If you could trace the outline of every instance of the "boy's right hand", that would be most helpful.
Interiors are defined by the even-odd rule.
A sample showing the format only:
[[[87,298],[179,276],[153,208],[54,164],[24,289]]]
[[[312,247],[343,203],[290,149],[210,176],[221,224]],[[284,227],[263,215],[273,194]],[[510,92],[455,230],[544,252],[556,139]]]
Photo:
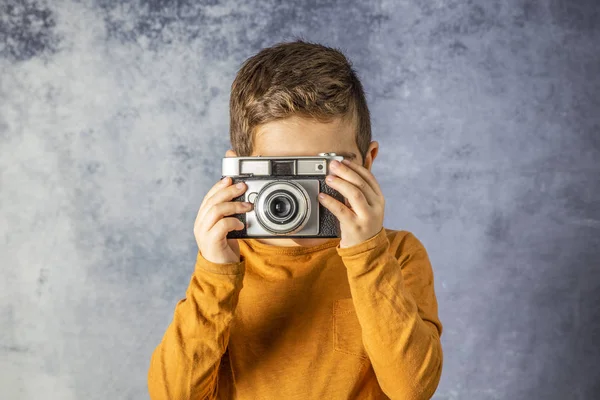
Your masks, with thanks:
[[[245,213],[252,209],[252,204],[247,202],[231,201],[245,192],[247,188],[244,182],[237,183],[242,186],[231,185],[231,177],[226,177],[215,184],[205,196],[198,212],[194,225],[194,235],[202,256],[207,260],[214,263],[234,263],[240,261],[240,252],[237,239],[226,239],[229,231],[244,229],[244,224],[240,220],[229,215]]]

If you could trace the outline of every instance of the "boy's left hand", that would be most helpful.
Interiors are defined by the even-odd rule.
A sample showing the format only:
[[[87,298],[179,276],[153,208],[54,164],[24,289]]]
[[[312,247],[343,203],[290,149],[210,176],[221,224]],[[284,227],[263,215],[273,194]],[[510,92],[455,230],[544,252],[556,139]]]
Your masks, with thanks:
[[[344,159],[341,164],[334,159],[330,164],[331,174],[326,177],[326,184],[337,191],[346,198],[349,205],[344,204],[322,192],[319,196],[320,203],[335,215],[340,223],[341,235],[340,248],[350,247],[364,242],[379,233],[383,226],[385,202],[384,197],[378,183],[372,173],[364,167]]]

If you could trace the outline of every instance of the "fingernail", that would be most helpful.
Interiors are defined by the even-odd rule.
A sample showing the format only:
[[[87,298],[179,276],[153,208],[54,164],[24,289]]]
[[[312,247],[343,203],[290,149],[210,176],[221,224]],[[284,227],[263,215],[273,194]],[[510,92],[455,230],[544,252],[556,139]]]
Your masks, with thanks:
[[[221,179],[221,184],[226,184],[228,179],[228,177],[225,177]]]
[[[318,197],[321,199],[324,199],[325,198],[325,194],[323,193],[319,193]]]
[[[236,188],[240,189],[244,188],[244,183],[242,182],[240,182],[235,185],[236,187]]]
[[[332,182],[333,180],[333,176],[330,176],[330,175],[326,177],[326,181],[328,182]]]
[[[335,168],[339,167],[340,164],[339,163],[337,160],[332,160],[330,163],[331,168],[332,168],[336,169]]]

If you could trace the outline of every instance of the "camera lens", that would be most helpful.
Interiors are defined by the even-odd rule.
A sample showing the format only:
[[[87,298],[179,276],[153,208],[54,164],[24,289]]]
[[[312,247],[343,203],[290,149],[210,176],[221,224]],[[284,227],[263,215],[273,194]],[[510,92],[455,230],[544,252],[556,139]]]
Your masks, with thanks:
[[[307,223],[311,212],[311,204],[308,193],[301,184],[293,181],[283,180],[278,180],[267,183],[263,186],[259,192],[255,201],[254,211],[259,226],[266,231],[268,235],[286,235],[301,231]]]
[[[283,224],[288,222],[295,217],[297,208],[296,201],[290,192],[280,190],[273,192],[266,201],[267,213],[267,218],[273,222]]]
[[[288,198],[282,197],[278,197],[272,201],[271,206],[271,211],[274,216],[278,218],[283,218],[287,217],[290,213],[292,209],[292,204]]]

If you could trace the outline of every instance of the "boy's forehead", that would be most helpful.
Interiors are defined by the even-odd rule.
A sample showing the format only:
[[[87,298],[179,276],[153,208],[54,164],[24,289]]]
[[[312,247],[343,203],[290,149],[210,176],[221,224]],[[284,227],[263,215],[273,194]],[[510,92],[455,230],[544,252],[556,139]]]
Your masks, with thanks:
[[[355,126],[339,118],[326,123],[299,117],[293,117],[274,121],[257,126],[253,149],[253,155],[272,156],[291,156],[314,155],[323,152],[334,152],[347,158],[355,158],[358,151],[355,138]]]

